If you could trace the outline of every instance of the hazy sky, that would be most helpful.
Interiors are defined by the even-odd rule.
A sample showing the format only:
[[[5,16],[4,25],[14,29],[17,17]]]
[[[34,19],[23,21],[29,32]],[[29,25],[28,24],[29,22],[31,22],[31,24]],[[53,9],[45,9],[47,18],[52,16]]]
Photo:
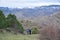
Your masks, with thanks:
[[[60,0],[0,0],[0,7],[5,7],[16,8],[16,7],[20,8],[29,7],[33,7],[46,5],[58,5],[56,4],[60,5]]]

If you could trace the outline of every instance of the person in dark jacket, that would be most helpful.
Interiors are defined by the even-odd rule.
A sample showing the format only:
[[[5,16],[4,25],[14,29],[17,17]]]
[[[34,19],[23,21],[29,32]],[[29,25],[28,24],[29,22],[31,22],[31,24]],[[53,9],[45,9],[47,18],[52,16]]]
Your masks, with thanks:
[[[31,34],[31,30],[30,29],[26,29],[27,34]]]

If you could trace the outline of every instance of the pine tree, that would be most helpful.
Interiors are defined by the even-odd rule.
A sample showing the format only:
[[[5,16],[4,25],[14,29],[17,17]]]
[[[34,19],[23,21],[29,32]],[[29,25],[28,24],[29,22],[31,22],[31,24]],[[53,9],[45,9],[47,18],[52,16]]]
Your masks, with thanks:
[[[15,15],[11,14],[10,13],[7,17],[7,23],[8,25],[7,26],[15,29],[16,33],[18,31],[22,33],[23,33],[23,28],[21,22],[20,24]]]
[[[6,28],[6,20],[4,15],[2,11],[0,9],[0,29],[2,29]]]

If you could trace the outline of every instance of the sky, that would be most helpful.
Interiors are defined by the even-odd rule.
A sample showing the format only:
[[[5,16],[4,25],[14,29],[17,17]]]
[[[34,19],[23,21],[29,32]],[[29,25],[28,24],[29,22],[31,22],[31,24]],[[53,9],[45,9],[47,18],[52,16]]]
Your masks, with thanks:
[[[51,5],[60,5],[60,0],[0,0],[0,7],[4,7],[15,8],[22,8],[26,7],[31,8],[40,6]]]

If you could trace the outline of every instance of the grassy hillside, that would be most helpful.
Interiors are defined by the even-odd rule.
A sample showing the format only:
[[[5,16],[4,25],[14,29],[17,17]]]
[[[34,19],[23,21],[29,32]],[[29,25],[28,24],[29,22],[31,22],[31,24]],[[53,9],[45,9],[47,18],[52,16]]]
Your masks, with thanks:
[[[0,33],[0,40],[38,40],[38,34],[27,35],[23,35],[21,34],[15,35],[11,33],[3,33],[5,34]]]

